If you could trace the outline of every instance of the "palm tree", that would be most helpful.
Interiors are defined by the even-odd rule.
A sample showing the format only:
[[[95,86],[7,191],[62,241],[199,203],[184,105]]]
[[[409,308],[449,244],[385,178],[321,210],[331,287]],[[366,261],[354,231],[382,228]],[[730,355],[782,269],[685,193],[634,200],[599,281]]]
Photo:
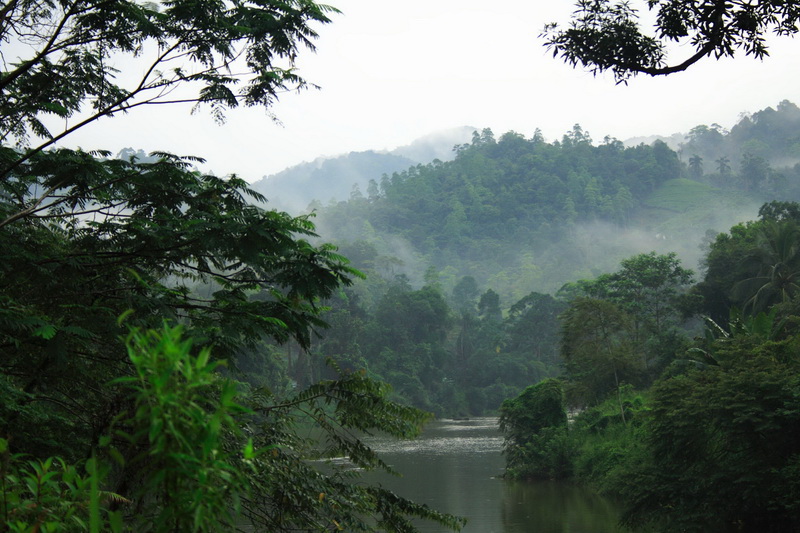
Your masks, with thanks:
[[[717,170],[721,176],[726,176],[730,174],[731,170],[730,161],[728,157],[723,156],[715,161],[717,164]]]
[[[800,293],[800,229],[794,220],[775,221],[763,221],[757,237],[757,247],[753,259],[757,260],[758,268],[756,275],[738,282],[733,289],[734,297],[744,301],[743,309],[754,315],[778,303],[784,303]]]
[[[689,171],[692,178],[697,179],[701,178],[703,175],[703,158],[695,154],[689,159]]]

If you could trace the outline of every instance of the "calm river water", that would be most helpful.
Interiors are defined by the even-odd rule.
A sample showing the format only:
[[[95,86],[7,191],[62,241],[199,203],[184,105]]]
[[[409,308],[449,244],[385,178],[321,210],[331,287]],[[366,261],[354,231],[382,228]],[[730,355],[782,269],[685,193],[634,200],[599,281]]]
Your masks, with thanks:
[[[616,533],[625,531],[617,527],[618,509],[613,503],[584,489],[556,482],[536,483],[511,483],[500,479],[504,463],[501,453],[502,437],[497,430],[497,418],[477,418],[468,420],[440,420],[427,425],[421,438],[411,441],[398,441],[374,437],[367,440],[386,462],[403,474],[402,478],[381,474],[369,475],[368,479],[376,481],[400,495],[421,503],[426,503],[438,510],[469,518],[463,533]],[[443,533],[448,530],[430,523],[421,523],[418,528],[425,533]]]

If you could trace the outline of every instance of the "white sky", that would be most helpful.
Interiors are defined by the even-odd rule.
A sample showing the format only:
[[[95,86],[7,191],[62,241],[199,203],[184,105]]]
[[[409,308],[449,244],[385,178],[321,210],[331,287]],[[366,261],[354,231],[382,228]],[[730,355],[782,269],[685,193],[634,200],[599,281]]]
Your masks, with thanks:
[[[125,146],[205,157],[209,162],[205,168],[223,176],[234,172],[251,181],[318,156],[370,149],[391,149],[434,131],[458,126],[491,127],[497,135],[511,129],[529,137],[538,126],[548,140],[558,139],[577,122],[598,142],[607,134],[623,140],[635,136],[685,132],[695,125],[717,123],[730,128],[742,111],[753,112],[787,99],[800,105],[800,41],[787,38],[771,40],[771,57],[762,62],[742,55],[734,60],[704,60],[686,72],[659,78],[636,77],[627,86],[615,84],[610,75],[594,78],[590,73],[573,69],[547,52],[538,36],[546,22],[566,21],[574,8],[574,0],[336,0],[326,0],[343,12],[319,30],[316,55],[306,51],[299,60],[299,74],[322,88],[284,96],[272,110],[284,125],[275,124],[261,109],[244,109],[229,113],[226,125],[218,126],[207,113],[190,114],[187,107],[138,109],[125,116],[105,119],[71,136],[68,144],[90,149],[103,148],[116,152]],[[692,50],[677,50],[682,57]]]

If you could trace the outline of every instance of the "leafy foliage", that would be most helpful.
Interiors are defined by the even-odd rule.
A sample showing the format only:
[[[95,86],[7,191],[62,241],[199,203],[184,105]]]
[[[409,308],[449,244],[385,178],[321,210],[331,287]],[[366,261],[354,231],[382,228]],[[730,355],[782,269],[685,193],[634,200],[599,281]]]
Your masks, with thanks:
[[[652,454],[652,463],[646,463],[633,472],[633,484],[648,479],[648,491],[638,491],[629,486],[625,493],[631,504],[628,520],[632,522],[664,522],[664,530],[685,531],[727,530],[733,524],[765,531],[784,531],[796,528],[796,472],[798,417],[797,403],[796,338],[781,343],[759,342],[752,338],[742,337],[736,342],[725,347],[721,365],[688,372],[662,381],[655,386],[648,445]]]
[[[22,454],[11,454],[6,439],[0,439],[0,532],[26,533],[38,531],[49,533],[89,531],[93,533],[99,532],[101,527],[114,533],[122,531],[122,520],[121,513],[106,510],[111,501],[126,502],[124,498],[112,493],[99,493],[98,488],[100,474],[97,470],[97,463],[93,458],[85,464],[87,472],[83,473],[82,469],[59,458],[48,458],[43,460],[27,459]],[[103,501],[103,511],[101,515],[100,499]]]
[[[563,399],[563,389],[560,381],[553,379],[549,379],[527,388],[518,396],[512,400],[508,400],[502,405],[499,423],[501,430],[505,432],[510,443],[519,444],[530,434],[535,433],[546,427],[557,427],[565,425],[567,419]]]
[[[190,340],[183,339],[183,328],[163,326],[161,330],[133,331],[126,341],[136,376],[117,379],[115,383],[131,396],[131,410],[116,418],[113,437],[100,439],[105,461],[91,460],[87,466],[90,476],[81,476],[76,467],[57,457],[20,465],[21,456],[10,456],[3,439],[0,502],[4,531],[84,531],[107,527],[112,531],[217,531],[236,527],[248,520],[256,527],[272,531],[361,531],[414,532],[413,519],[431,519],[450,529],[459,530],[465,521],[407,500],[384,489],[359,483],[359,470],[391,469],[355,435],[377,431],[403,439],[416,436],[429,414],[387,401],[388,387],[359,373],[343,375],[340,380],[319,382],[287,398],[277,398],[264,391],[248,391],[244,385],[222,377],[206,348],[195,354]],[[352,462],[346,466],[328,465],[315,458],[346,455]],[[99,490],[101,472],[109,474],[101,481],[129,494],[131,499]],[[316,429],[320,437],[312,439],[301,437],[300,426]]]
[[[200,160],[159,153],[147,161],[105,159],[108,153],[46,148],[93,120],[145,104],[190,101],[209,104],[216,115],[237,104],[268,106],[280,91],[305,84],[290,68],[300,47],[312,47],[313,23],[325,23],[332,9],[309,1],[141,4],[124,1],[105,3],[5,2],[0,19],[0,36],[22,56],[0,74],[0,242],[5,252],[0,284],[0,345],[5,403],[0,412],[0,429],[18,448],[44,455],[55,453],[78,456],[99,437],[119,409],[118,400],[102,384],[129,371],[115,318],[132,308],[137,312],[131,323],[151,327],[166,319],[187,321],[202,343],[214,342],[229,356],[239,347],[257,344],[263,336],[309,343],[309,327],[321,326],[319,301],[356,274],[329,245],[311,246],[306,239],[314,236],[310,220],[250,207],[246,197],[260,199],[240,179],[222,179],[193,172],[191,165]],[[126,87],[129,76],[118,76],[110,57],[140,58],[143,76]],[[61,133],[51,134],[42,124],[46,116],[75,117]],[[204,295],[193,290],[205,283]],[[232,88],[245,81],[237,95]]]
[[[546,46],[573,66],[580,64],[596,73],[611,70],[618,82],[626,82],[631,76],[641,73],[656,76],[682,71],[706,57],[733,57],[738,50],[761,59],[769,54],[764,35],[770,33],[792,36],[797,33],[797,24],[800,19],[800,8],[793,3],[764,0],[754,2],[744,1],[721,2],[702,0],[683,1],[677,0],[648,0],[647,9],[655,13],[654,37],[640,31],[638,12],[627,2],[604,0],[579,0],[574,17],[567,29],[562,30],[555,24],[547,25],[543,34],[546,39]],[[671,64],[667,63],[667,44],[673,41],[690,45],[695,52],[687,58]]]
[[[187,162],[165,154],[153,164],[100,159],[84,153],[62,150],[39,153],[18,168],[26,172],[0,183],[5,194],[0,201],[2,213],[22,213],[31,192],[52,188],[48,201],[5,226],[0,238],[8,256],[2,267],[1,293],[5,305],[0,318],[0,350],[3,354],[4,370],[21,405],[52,406],[40,413],[55,432],[96,438],[114,415],[107,409],[117,401],[96,383],[102,383],[127,372],[127,361],[116,337],[122,333],[115,318],[133,308],[132,325],[156,325],[163,319],[190,321],[191,332],[203,343],[216,343],[224,355],[232,356],[238,348],[256,345],[264,335],[283,341],[293,338],[305,346],[310,341],[309,327],[321,326],[319,299],[330,295],[337,287],[350,283],[349,276],[358,274],[328,245],[314,246],[299,237],[313,237],[313,227],[307,217],[295,218],[251,206],[245,199],[250,192],[242,181],[198,174],[190,170]],[[31,431],[13,411],[3,418],[4,430],[22,447],[43,445],[40,431]]]
[[[788,289],[776,298],[764,298],[759,312],[751,306],[743,311],[720,298],[703,304],[726,310],[730,319],[719,323],[707,316],[705,336],[696,338],[684,355],[676,350],[675,359],[643,394],[616,380],[616,396],[596,395],[595,405],[581,412],[565,430],[543,431],[534,424],[522,433],[527,446],[508,456],[509,472],[526,475],[559,472],[621,498],[627,508],[623,519],[629,525],[663,531],[789,531],[797,529],[798,441],[800,414],[798,407],[798,296]],[[640,268],[645,264],[654,266],[662,262],[645,255],[624,262],[621,271],[570,287],[575,296],[565,314],[562,351],[567,363],[567,378],[588,390],[606,368],[611,368],[633,346],[647,354],[657,351],[652,339],[663,345],[665,339],[653,327],[641,330],[651,340],[634,344],[633,313],[652,322],[652,314],[638,297],[647,279],[668,280],[661,274],[671,270],[675,275],[671,289],[657,297],[661,305],[670,302],[690,276],[681,269]],[[727,289],[726,295],[747,302],[747,295],[737,295],[737,287],[743,287],[776,261],[762,261],[763,257],[784,257],[788,266],[798,239],[795,231],[797,204],[775,201],[762,207],[760,221],[734,226],[728,234],[722,234],[710,245],[705,280],[695,288],[702,296],[713,295],[712,288]],[[576,355],[585,356],[576,365]],[[666,266],[671,258],[661,257]],[[603,381],[610,389],[611,379]]]
[[[740,281],[733,287],[733,294],[747,297],[744,306],[755,312],[761,311],[776,303],[783,303],[792,298],[800,289],[798,282],[800,262],[800,236],[796,221],[773,222],[768,220],[763,222],[757,235],[757,246],[755,252],[760,264],[755,276]]]
[[[44,139],[39,145],[0,165],[2,178],[34,154],[98,118],[128,111],[141,105],[186,102],[209,105],[216,118],[223,119],[224,109],[243,105],[269,107],[280,92],[307,85],[291,68],[301,46],[313,49],[314,23],[326,23],[333,8],[306,0],[279,2],[264,0],[196,3],[179,0],[161,4],[115,0],[102,6],[86,1],[63,4],[49,0],[22,1],[13,0],[3,5],[0,21],[0,37],[21,54],[17,62],[6,66],[9,70],[0,73],[0,140],[6,144],[14,138],[25,143],[32,137]],[[113,59],[125,56],[138,63],[140,74],[118,79]],[[47,115],[61,118],[78,117],[61,131],[53,135],[42,121]]]
[[[377,430],[399,437],[412,437],[428,415],[387,401],[388,388],[357,372],[306,387],[266,390],[230,379],[236,377],[264,384],[267,373],[280,374],[271,342],[311,347],[314,330],[325,326],[323,302],[361,276],[332,245],[310,243],[316,236],[309,216],[296,217],[252,206],[251,201],[265,202],[240,179],[202,175],[191,167],[201,159],[156,152],[145,158],[108,159],[109,153],[51,148],[55,143],[94,120],[145,105],[184,102],[207,105],[219,121],[227,109],[241,105],[270,107],[280,92],[307,86],[292,67],[300,48],[313,48],[314,25],[326,23],[334,9],[308,0],[140,3],[114,0],[103,3],[11,0],[0,7],[0,39],[21,54],[18,63],[4,63],[0,81],[0,245],[5,249],[0,275],[0,427],[3,531],[77,531],[124,531],[213,531],[238,527],[243,515],[268,531],[414,531],[413,518],[428,518],[456,530],[464,521],[407,501],[381,488],[357,483],[355,469],[328,468],[312,461],[323,452],[349,456],[357,468],[386,467],[356,435]],[[62,131],[49,132],[45,124],[49,116],[70,120]],[[8,454],[6,443],[33,456],[26,464]],[[118,79],[111,58],[134,65]],[[301,429],[319,430],[323,444],[302,438]],[[88,478],[78,474],[81,457],[103,455],[87,463]],[[100,485],[127,497],[103,501]],[[231,366],[220,368],[219,357],[228,357]]]
[[[373,271],[367,270],[369,277],[344,291],[328,302],[332,310],[325,317],[332,325],[308,352],[298,351],[296,362],[301,366],[311,359],[332,358],[343,368],[355,370],[363,368],[371,375],[391,383],[393,397],[441,416],[474,416],[495,412],[504,398],[517,394],[528,384],[558,374],[560,361],[558,354],[558,314],[566,305],[549,295],[532,293],[515,304],[507,317],[503,318],[498,295],[489,289],[477,298],[478,289],[475,280],[457,286],[471,286],[469,298],[456,289],[448,300],[435,281],[415,291],[402,276],[392,283],[384,282]],[[371,304],[367,300],[366,292],[385,288],[386,292]]]
[[[417,435],[430,414],[389,401],[389,387],[368,377],[363,371],[344,374],[337,380],[323,380],[284,398],[276,398],[263,391],[253,391],[247,402],[256,415],[248,425],[256,446],[268,450],[254,459],[250,477],[254,491],[242,502],[244,513],[256,526],[269,531],[326,530],[408,532],[416,531],[413,520],[417,518],[433,520],[450,529],[458,530],[464,523],[463,519],[443,514],[400,497],[385,489],[360,482],[359,471],[379,468],[394,472],[361,440],[360,435],[379,432],[398,438],[411,438]],[[324,461],[328,458],[348,457],[349,463],[345,465]],[[309,439],[301,436],[310,429],[319,438]]]
[[[581,280],[562,289],[563,294],[573,294],[569,307],[561,316],[561,354],[565,362],[571,401],[578,405],[589,405],[601,403],[611,390],[620,391],[623,383],[632,383],[640,386],[653,380],[683,346],[684,335],[680,330],[686,308],[691,308],[692,301],[686,294],[693,275],[692,271],[683,268],[675,253],[662,254],[650,253],[637,255],[621,261],[619,270],[611,274],[603,274],[592,280]],[[624,411],[620,401],[620,412],[624,418]]]
[[[595,404],[601,402],[612,391],[619,391],[624,382],[636,381],[642,366],[635,350],[634,335],[631,317],[610,301],[588,298],[575,299],[562,316],[563,323],[561,352],[565,362],[567,374],[571,380],[570,401],[576,405]]]
[[[693,271],[684,268],[674,252],[661,255],[652,252],[631,257],[621,262],[619,271],[609,275],[604,275],[584,285],[584,290],[590,295],[616,303],[633,317],[636,339],[639,343],[645,333],[660,335],[670,327],[674,327],[680,321],[679,302],[681,296],[693,279]]]
[[[158,532],[179,531],[213,532],[234,527],[239,510],[238,499],[247,487],[247,471],[237,467],[236,457],[240,455],[244,461],[251,461],[254,454],[251,441],[241,450],[235,448],[226,450],[224,446],[225,436],[240,437],[241,431],[236,418],[247,411],[234,400],[238,389],[233,381],[221,379],[217,371],[219,364],[211,361],[209,348],[193,355],[191,340],[182,340],[182,329],[164,327],[159,331],[131,332],[127,344],[129,356],[137,375],[115,380],[133,395],[132,411],[116,424],[116,430],[130,450],[123,479],[130,486],[128,476],[135,475],[140,480],[135,489],[140,508],[137,514],[138,529]]]
[[[761,220],[735,226],[727,233],[719,234],[711,245],[706,261],[707,271],[705,278],[695,289],[704,299],[704,310],[716,321],[722,323],[726,318],[731,305],[752,314],[768,310],[771,306],[791,300],[796,293],[796,279],[798,267],[797,248],[798,244],[797,221],[793,214],[797,204],[774,202],[761,207]]]

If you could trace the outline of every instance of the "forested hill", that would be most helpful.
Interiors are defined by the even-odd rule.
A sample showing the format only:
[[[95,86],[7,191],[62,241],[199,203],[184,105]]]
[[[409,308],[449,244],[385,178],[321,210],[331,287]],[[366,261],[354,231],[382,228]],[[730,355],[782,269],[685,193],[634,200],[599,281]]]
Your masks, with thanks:
[[[421,284],[422,273],[431,266],[447,279],[442,280],[447,290],[461,274],[473,276],[483,285],[496,289],[506,303],[515,301],[532,291],[554,292],[564,283],[614,269],[620,260],[636,252],[655,250],[685,252],[691,264],[699,254],[698,245],[707,229],[722,231],[744,216],[753,216],[760,198],[749,205],[748,199],[733,188],[725,191],[703,182],[686,180],[687,168],[664,142],[628,147],[611,138],[596,146],[578,124],[560,141],[546,142],[538,132],[531,139],[510,131],[497,138],[488,129],[474,135],[472,142],[457,147],[454,161],[437,161],[371,180],[364,195],[357,190],[348,201],[331,204],[319,210],[316,222],[324,238],[337,241],[361,268],[371,268],[376,260],[381,266],[375,267],[385,275],[402,273]],[[364,242],[374,247],[371,253],[363,256]],[[357,251],[351,243],[362,243]]]
[[[800,109],[794,103],[784,100],[774,108],[770,107],[751,114],[745,113],[729,131],[717,124],[697,126],[690,131],[684,144],[680,149],[686,161],[690,164],[692,173],[715,174],[722,177],[729,176],[739,170],[755,172],[781,168],[792,168],[800,159]],[[795,180],[784,180],[779,186],[790,190],[784,191],[796,199],[800,193],[800,184]],[[754,175],[756,179],[769,177],[762,175]],[[696,160],[692,164],[692,158],[701,158]]]
[[[556,227],[580,221],[601,219],[622,224],[627,223],[635,207],[665,181],[680,177],[681,166],[676,153],[660,142],[626,149],[618,140],[594,147],[589,137],[577,126],[560,142],[548,144],[538,135],[529,140],[511,131],[496,140],[489,129],[475,135],[472,143],[457,147],[457,158],[449,163],[436,162],[426,165],[419,165],[372,183],[362,206],[359,197],[351,198],[351,202],[325,211],[325,217],[340,226],[346,220],[336,220],[337,214],[346,219],[350,210],[361,208],[361,214],[379,231],[398,231],[424,253],[445,248],[465,257],[485,254],[488,242],[514,242],[525,244],[551,238]]]
[[[565,323],[559,320],[575,295],[617,294],[632,287],[605,287],[613,280],[629,281],[644,273],[671,271],[680,282],[680,292],[705,275],[699,267],[720,234],[743,221],[756,219],[760,205],[772,200],[788,201],[800,198],[798,166],[779,167],[777,161],[791,161],[791,154],[770,159],[744,151],[732,160],[730,146],[755,146],[747,136],[733,139],[719,128],[697,127],[692,132],[715,131],[721,135],[720,152],[688,153],[696,148],[696,134],[676,152],[661,141],[629,147],[610,137],[596,144],[578,124],[559,141],[547,141],[537,132],[530,138],[511,132],[496,137],[489,129],[474,133],[471,142],[457,145],[453,161],[435,161],[371,179],[363,190],[355,189],[348,200],[318,206],[314,222],[322,239],[336,243],[342,255],[367,276],[327,301],[329,327],[308,351],[289,347],[287,375],[297,382],[326,374],[320,362],[329,357],[348,369],[366,369],[369,374],[390,383],[397,398],[438,414],[476,415],[495,410],[504,398],[518,394],[523,387],[563,371],[560,338]],[[672,334],[684,318],[697,313],[694,296],[674,305],[669,325],[647,349],[646,374],[654,377],[683,347],[684,336]],[[771,124],[786,122],[794,106],[783,102],[778,111],[757,113],[744,119],[756,125],[767,116]],[[709,301],[727,303],[724,290],[717,285],[700,285]],[[579,331],[587,328],[585,314],[572,322]],[[702,160],[719,161],[719,169],[706,168]],[[721,314],[717,308],[706,307],[704,314]],[[655,309],[668,297],[659,292]],[[643,383],[639,373],[626,382]],[[785,127],[782,136],[796,135]],[[749,132],[769,131],[754,126]]]

